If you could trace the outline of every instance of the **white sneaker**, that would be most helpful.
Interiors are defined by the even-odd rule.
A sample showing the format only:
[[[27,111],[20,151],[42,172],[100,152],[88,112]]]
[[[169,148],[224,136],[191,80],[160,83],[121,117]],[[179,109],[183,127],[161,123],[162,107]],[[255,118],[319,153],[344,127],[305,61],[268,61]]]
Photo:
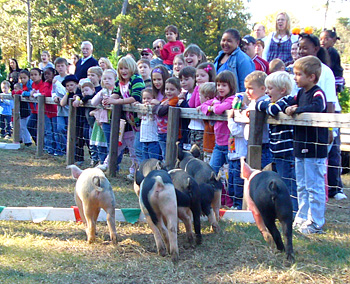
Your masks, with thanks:
[[[340,200],[347,199],[347,197],[344,193],[338,192],[340,193],[335,194],[334,199],[338,201]]]
[[[133,181],[134,179],[134,174],[133,173],[129,173],[127,176],[127,180],[128,179]]]
[[[105,164],[100,164],[96,167],[98,168],[102,170],[102,171],[106,171],[108,168],[108,164],[107,164],[103,163]]]

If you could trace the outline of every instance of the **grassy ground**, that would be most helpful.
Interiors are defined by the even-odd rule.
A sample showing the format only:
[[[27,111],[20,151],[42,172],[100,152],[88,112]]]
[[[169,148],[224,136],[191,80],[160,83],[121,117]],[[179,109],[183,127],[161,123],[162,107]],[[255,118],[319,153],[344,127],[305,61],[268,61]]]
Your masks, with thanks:
[[[154,241],[151,231],[147,225],[142,223],[134,224],[117,223],[119,242],[115,247],[108,242],[108,231],[105,223],[98,223],[98,241],[94,244],[88,246],[83,225],[72,222],[44,222],[40,223],[0,221],[0,283],[285,283],[350,283],[350,199],[339,202],[330,200],[327,206],[325,234],[313,236],[305,236],[294,232],[294,248],[296,256],[296,263],[291,265],[285,261],[285,255],[277,252],[266,244],[255,225],[226,222],[219,222],[223,230],[218,234],[213,234],[207,223],[203,222],[203,244],[192,249],[186,243],[183,226],[180,227],[179,240],[180,259],[178,267],[174,267],[169,257],[162,258],[157,255]],[[0,206],[42,206],[69,207],[74,204],[73,192],[74,184],[62,158],[46,157],[42,159],[36,159],[34,146],[16,151],[0,150]],[[131,182],[126,179],[128,165],[124,164],[121,173],[110,179],[116,196],[118,208],[138,207],[137,198],[133,192]],[[348,188],[350,182],[350,176],[342,176]],[[350,190],[346,189],[346,194],[350,196]]]

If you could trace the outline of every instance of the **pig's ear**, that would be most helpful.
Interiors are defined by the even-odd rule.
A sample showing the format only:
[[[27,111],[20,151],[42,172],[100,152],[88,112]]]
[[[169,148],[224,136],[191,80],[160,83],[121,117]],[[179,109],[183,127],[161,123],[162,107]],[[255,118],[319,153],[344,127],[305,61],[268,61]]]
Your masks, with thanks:
[[[158,161],[156,165],[156,170],[162,170],[163,169],[162,162],[160,161]]]
[[[245,162],[244,157],[242,157],[240,158],[241,164],[241,178],[246,179],[248,179],[253,171],[255,171]]]
[[[215,180],[216,178],[215,174],[212,170],[211,175],[209,180]]]
[[[69,165],[65,168],[70,169],[71,169],[71,171],[73,178],[78,179],[82,172],[82,170],[75,165]]]
[[[185,187],[188,188],[190,187],[191,183],[191,178],[190,180],[189,176],[185,182]]]
[[[92,179],[94,185],[98,187],[101,187],[101,181],[99,176],[94,176]]]

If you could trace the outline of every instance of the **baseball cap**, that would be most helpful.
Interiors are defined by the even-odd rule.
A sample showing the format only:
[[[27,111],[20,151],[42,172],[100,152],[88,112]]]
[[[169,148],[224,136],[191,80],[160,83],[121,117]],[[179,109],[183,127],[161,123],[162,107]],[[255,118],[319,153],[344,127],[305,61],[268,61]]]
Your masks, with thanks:
[[[145,53],[153,55],[153,51],[149,48],[144,48],[143,50],[142,48],[141,55]]]
[[[256,40],[253,36],[247,35],[243,37],[242,41],[247,44],[251,43],[256,44]]]

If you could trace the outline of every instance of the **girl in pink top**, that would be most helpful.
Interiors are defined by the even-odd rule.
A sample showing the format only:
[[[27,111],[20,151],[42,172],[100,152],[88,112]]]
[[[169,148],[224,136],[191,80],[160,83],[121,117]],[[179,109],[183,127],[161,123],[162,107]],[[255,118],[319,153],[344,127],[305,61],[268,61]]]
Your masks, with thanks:
[[[232,108],[232,104],[237,88],[235,77],[235,75],[230,71],[227,70],[220,73],[216,78],[217,96],[213,99],[207,101],[202,104],[201,107],[202,112],[206,115],[210,115],[212,113],[219,114],[219,115]],[[230,134],[228,127],[227,119],[226,121],[219,121],[215,122],[214,128],[215,138],[215,145],[209,165],[211,166],[216,173],[218,173],[220,168],[223,164],[228,162],[227,154],[228,152],[228,141]]]

